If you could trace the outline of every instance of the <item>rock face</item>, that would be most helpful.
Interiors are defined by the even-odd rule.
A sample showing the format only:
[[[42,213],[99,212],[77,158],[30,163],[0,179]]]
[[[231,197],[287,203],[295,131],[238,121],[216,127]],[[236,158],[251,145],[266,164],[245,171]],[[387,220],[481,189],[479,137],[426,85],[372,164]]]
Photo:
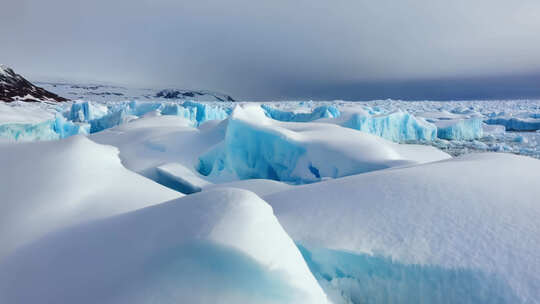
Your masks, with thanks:
[[[49,101],[60,102],[68,100],[44,89],[34,85],[20,75],[15,73],[12,69],[4,65],[0,65],[0,101],[10,102],[18,100],[30,102]]]

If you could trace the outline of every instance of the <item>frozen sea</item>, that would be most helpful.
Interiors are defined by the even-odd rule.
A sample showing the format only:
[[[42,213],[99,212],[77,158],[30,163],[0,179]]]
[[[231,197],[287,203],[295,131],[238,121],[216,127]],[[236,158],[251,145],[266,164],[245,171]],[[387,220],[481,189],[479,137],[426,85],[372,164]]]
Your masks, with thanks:
[[[373,101],[218,101],[224,96],[204,91],[194,99],[156,98],[156,91],[127,89],[119,87],[43,83],[45,88],[75,100],[67,103],[0,103],[0,303],[461,303],[540,303],[540,100],[428,101],[377,100]]]

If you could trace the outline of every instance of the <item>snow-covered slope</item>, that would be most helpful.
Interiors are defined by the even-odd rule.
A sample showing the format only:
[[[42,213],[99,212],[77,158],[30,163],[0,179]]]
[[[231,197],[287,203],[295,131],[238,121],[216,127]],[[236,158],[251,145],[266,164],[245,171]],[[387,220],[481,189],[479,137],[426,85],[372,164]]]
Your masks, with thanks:
[[[50,92],[40,87],[34,85],[20,75],[15,73],[12,69],[4,65],[0,65],[0,101],[10,102],[18,100],[25,101],[46,101],[57,102],[66,101],[67,99]]]
[[[255,195],[245,190],[223,189],[197,194],[125,214],[65,229],[37,241],[20,250],[14,255],[0,262],[0,302],[8,303],[238,303],[328,303],[325,295],[310,272],[299,251],[280,225],[267,204]],[[107,200],[110,205],[115,202]]]
[[[124,168],[120,162],[117,148],[97,144],[82,136],[75,136],[65,140],[48,142],[12,144],[0,144],[0,189],[0,259],[20,245],[30,242],[40,236],[59,228],[86,220],[112,215],[160,203],[183,195],[142,177]]]
[[[378,171],[302,186],[263,197],[272,205],[280,222],[292,238],[304,246],[304,254],[312,270],[328,293],[341,300],[352,298],[355,303],[540,303],[540,221],[540,161],[532,158],[492,153],[469,155],[444,161],[415,166]]]

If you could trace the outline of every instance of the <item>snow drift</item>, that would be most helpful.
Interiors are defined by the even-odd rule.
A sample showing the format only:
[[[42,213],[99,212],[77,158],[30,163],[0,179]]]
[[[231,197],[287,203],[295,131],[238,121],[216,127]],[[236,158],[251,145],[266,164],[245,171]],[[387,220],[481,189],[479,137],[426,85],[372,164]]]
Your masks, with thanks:
[[[328,303],[325,295],[306,265],[300,253],[274,216],[271,207],[252,193],[243,190],[221,189],[198,194],[113,217],[84,224],[57,232],[30,244],[0,263],[0,302],[11,303],[260,303]]]
[[[68,139],[54,142],[46,142],[11,144],[0,144],[0,166],[2,170],[0,176],[1,194],[0,217],[0,258],[18,247],[56,229],[86,220],[120,213],[155,204],[181,196],[181,194],[164,187],[140,176],[124,168],[119,161],[117,148],[97,144],[82,136],[75,136]]]
[[[352,303],[419,303],[540,303],[540,237],[540,226],[538,220],[540,213],[540,161],[532,158],[492,153],[488,154],[473,154],[453,159],[410,167],[377,171],[303,186],[265,196],[265,200],[271,204],[278,218],[291,237],[302,245],[304,254],[311,268],[329,295],[333,295],[336,303],[352,299]]]

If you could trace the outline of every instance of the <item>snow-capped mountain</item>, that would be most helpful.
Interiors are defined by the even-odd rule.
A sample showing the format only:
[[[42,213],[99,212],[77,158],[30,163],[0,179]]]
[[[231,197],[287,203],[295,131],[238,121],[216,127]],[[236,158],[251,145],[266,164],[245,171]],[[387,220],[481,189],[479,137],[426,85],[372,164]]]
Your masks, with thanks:
[[[50,91],[73,100],[77,100],[103,102],[117,101],[138,100],[144,101],[155,100],[186,100],[202,102],[222,102],[227,101],[231,102],[236,101],[230,95],[208,90],[172,89],[165,89],[128,87],[119,85],[109,84],[82,83],[66,82],[36,82],[41,86]]]
[[[50,92],[40,87],[36,86],[24,78],[20,75],[15,73],[12,69],[4,65],[0,65],[0,101],[10,102],[19,100],[32,102],[39,101],[51,101],[58,102],[67,101],[67,99]]]
[[[156,95],[156,97],[160,97],[170,99],[192,99],[209,98],[207,97],[214,98],[218,101],[229,101],[233,102],[235,101],[231,96],[219,93],[202,90],[201,91],[187,90],[167,89],[159,91]]]

